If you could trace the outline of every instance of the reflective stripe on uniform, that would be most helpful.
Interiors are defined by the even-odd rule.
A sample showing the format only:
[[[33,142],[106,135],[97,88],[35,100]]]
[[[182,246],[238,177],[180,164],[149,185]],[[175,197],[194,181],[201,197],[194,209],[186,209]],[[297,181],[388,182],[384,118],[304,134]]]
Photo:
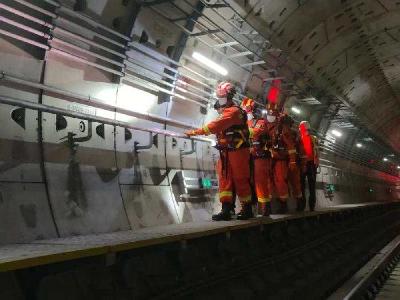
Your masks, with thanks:
[[[252,139],[254,135],[254,129],[253,128],[249,128],[249,138]]]
[[[206,125],[202,127],[204,128],[203,129],[206,135],[212,134],[211,133],[207,125]]]
[[[258,197],[258,202],[262,203],[266,203],[270,202],[270,198],[266,197]]]
[[[220,192],[219,195],[220,198],[227,197],[232,197],[233,193],[230,191],[222,191],[224,192]]]
[[[239,197],[240,202],[247,203],[251,202],[251,195],[247,195],[249,196],[245,196]]]
[[[289,156],[291,154],[295,154],[296,152],[297,154],[296,149],[292,149],[288,150],[288,152]]]

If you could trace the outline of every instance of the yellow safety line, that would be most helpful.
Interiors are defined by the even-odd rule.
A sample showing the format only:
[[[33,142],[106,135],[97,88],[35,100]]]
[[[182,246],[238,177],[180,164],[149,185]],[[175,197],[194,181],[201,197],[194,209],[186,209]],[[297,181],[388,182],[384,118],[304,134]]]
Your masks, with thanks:
[[[60,253],[48,254],[43,255],[34,257],[23,258],[16,260],[12,261],[0,262],[0,272],[2,272],[32,267],[71,260],[87,257],[90,257],[99,255],[103,255],[108,253],[108,246],[103,246],[99,247],[95,247],[83,249],[73,250],[69,250],[65,252]]]

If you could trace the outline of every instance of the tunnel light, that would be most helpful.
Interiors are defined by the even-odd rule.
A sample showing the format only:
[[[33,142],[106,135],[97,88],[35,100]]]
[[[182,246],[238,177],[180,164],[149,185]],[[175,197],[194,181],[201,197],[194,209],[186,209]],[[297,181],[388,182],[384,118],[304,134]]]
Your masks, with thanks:
[[[357,143],[356,146],[357,148],[361,148],[364,146],[360,143]]]
[[[294,113],[299,114],[301,113],[301,110],[298,108],[294,106],[292,107],[291,108],[291,109]]]
[[[388,158],[384,157],[383,160],[385,162],[389,161],[388,160]]]
[[[192,57],[196,60],[208,67],[212,69],[222,75],[225,76],[228,74],[228,71],[224,68],[218,64],[201,54],[197,52],[193,52]]]
[[[342,135],[343,134],[339,131],[334,129],[334,130],[331,131],[331,133],[337,137],[341,137]]]

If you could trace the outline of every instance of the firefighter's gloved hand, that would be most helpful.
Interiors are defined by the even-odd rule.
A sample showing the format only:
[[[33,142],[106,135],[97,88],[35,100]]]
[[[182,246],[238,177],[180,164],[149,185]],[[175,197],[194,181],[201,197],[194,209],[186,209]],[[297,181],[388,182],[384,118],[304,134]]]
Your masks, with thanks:
[[[297,169],[297,165],[295,161],[290,161],[289,164],[289,169],[291,172],[295,172]]]
[[[189,137],[198,135],[196,131],[194,130],[189,130],[187,131],[186,131],[183,133]]]

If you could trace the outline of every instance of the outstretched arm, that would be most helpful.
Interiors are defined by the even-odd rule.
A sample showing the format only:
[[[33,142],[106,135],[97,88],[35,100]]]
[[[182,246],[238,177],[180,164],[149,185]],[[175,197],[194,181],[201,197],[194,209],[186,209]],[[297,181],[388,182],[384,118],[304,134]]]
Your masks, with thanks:
[[[223,112],[216,120],[212,121],[201,128],[196,129],[194,130],[186,131],[185,134],[189,136],[204,135],[215,134],[223,131],[236,124],[237,115],[239,112],[236,108],[234,109],[228,108],[223,111]]]

